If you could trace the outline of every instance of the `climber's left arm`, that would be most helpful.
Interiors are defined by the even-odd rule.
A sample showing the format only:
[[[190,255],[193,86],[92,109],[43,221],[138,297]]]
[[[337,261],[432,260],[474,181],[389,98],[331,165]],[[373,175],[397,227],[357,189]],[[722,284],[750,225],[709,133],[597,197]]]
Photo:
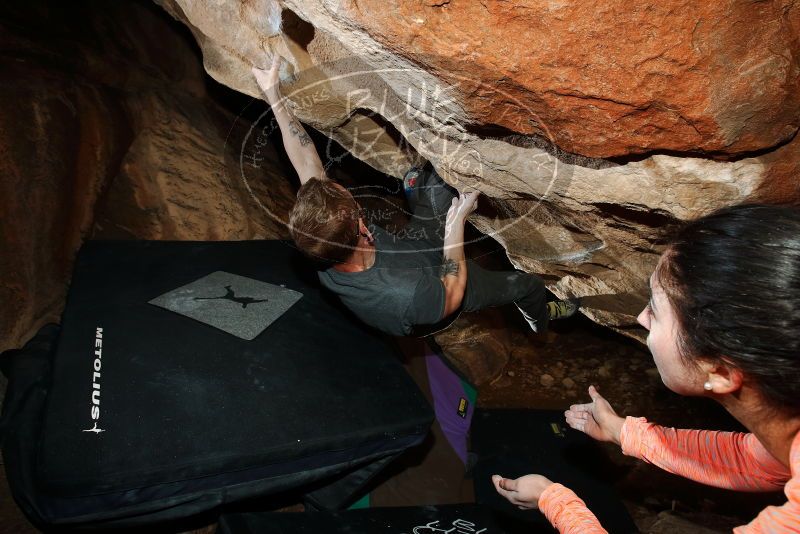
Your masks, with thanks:
[[[290,160],[300,179],[301,185],[312,178],[326,179],[325,171],[314,144],[302,125],[293,115],[286,105],[287,100],[281,97],[279,85],[279,76],[280,56],[276,53],[273,57],[272,65],[268,71],[255,67],[251,68],[258,84],[272,108],[281,131],[285,148]]]

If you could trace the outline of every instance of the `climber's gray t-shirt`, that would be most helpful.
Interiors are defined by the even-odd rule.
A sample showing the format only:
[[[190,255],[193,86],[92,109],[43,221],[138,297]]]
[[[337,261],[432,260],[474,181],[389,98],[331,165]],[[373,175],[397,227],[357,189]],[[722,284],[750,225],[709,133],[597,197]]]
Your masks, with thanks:
[[[382,331],[395,335],[408,335],[413,325],[433,324],[442,319],[445,303],[445,290],[439,274],[443,256],[441,248],[436,248],[425,240],[405,239],[397,237],[375,225],[371,229],[375,242],[376,255],[374,265],[365,271],[344,273],[331,268],[318,273],[322,285],[339,295],[344,304],[366,323]]]

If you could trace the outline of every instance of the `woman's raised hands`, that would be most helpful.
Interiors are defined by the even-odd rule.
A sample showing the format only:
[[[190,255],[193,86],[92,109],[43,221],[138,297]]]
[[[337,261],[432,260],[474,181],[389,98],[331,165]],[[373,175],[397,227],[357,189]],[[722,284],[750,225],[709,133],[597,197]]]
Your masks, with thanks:
[[[521,509],[537,509],[539,499],[542,494],[553,482],[543,476],[535,474],[529,474],[516,479],[508,479],[498,475],[493,475],[492,480],[497,492],[504,497],[511,503]]]
[[[573,405],[565,413],[566,422],[572,428],[583,432],[596,440],[620,444],[620,434],[625,419],[617,415],[606,399],[602,397],[594,386],[590,386],[587,391],[593,402]]]

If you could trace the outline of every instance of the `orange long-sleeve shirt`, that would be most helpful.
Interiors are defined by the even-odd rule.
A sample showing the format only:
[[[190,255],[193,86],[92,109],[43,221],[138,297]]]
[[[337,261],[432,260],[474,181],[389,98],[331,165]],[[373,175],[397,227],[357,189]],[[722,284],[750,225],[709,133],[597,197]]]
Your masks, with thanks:
[[[800,432],[794,437],[790,453],[791,471],[773,457],[752,434],[729,432],[694,430],[678,430],[649,423],[643,418],[628,417],[622,427],[621,442],[623,453],[656,465],[672,473],[713,486],[744,491],[773,491],[783,488],[788,500],[784,506],[768,506],[749,524],[734,529],[735,534],[800,532]],[[541,494],[538,507],[561,534],[585,534],[606,533],[595,516],[572,491],[560,484],[553,484]]]

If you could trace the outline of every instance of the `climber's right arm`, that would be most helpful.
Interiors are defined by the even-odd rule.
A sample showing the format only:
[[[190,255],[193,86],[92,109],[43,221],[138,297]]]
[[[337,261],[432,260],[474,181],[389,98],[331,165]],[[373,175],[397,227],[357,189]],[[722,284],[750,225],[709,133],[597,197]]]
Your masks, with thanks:
[[[258,84],[265,96],[272,109],[281,131],[285,148],[291,162],[299,177],[301,185],[312,178],[326,179],[325,171],[314,144],[302,125],[293,115],[286,105],[287,100],[281,97],[279,85],[279,76],[280,56],[275,53],[269,72],[253,66],[252,71]]]
[[[463,249],[464,233],[464,227],[467,217],[477,208],[478,191],[459,192],[459,197],[453,199],[452,204],[446,216],[446,221],[443,253],[444,257],[441,272],[441,278],[445,292],[445,302],[444,313],[441,319],[447,317],[461,307],[467,283],[467,265]]]

